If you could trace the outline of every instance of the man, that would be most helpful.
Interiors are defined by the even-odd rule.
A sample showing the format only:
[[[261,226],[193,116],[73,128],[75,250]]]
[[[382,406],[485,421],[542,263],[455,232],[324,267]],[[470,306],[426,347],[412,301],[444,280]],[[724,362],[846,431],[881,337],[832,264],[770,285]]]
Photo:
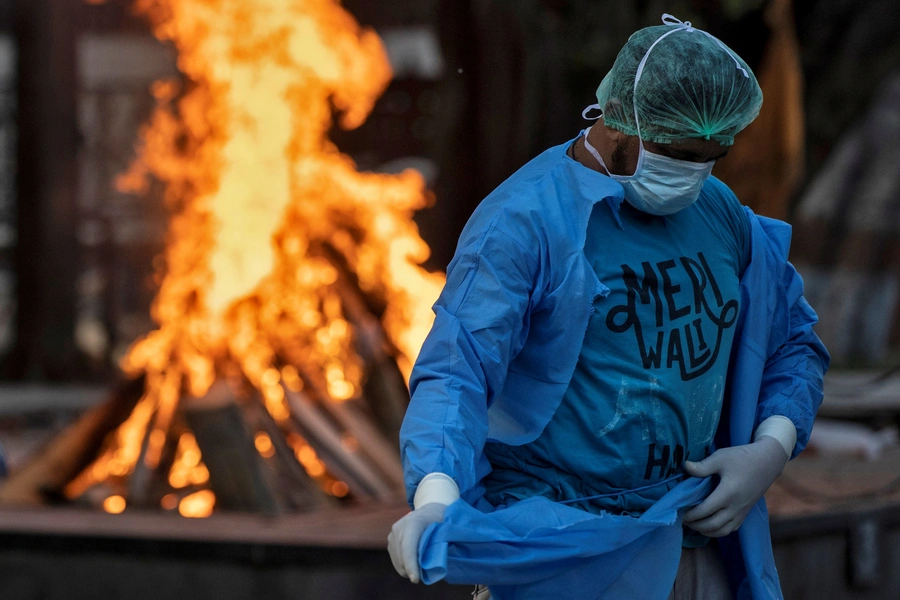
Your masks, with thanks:
[[[573,142],[544,152],[505,182],[479,206],[462,235],[442,296],[435,305],[436,320],[411,377],[411,402],[400,437],[412,512],[395,524],[388,543],[395,569],[416,583],[430,572],[482,578],[496,598],[541,597],[556,589],[563,597],[606,597],[679,598],[780,597],[762,497],[788,461],[805,447],[822,394],[820,385],[829,357],[811,329],[816,317],[802,297],[802,284],[786,260],[789,235],[785,225],[752,216],[710,172],[739,132],[757,116],[763,96],[748,66],[714,37],[666,15],[663,26],[644,28],[630,38],[597,93],[602,119]],[[588,527],[593,537],[578,537]]]

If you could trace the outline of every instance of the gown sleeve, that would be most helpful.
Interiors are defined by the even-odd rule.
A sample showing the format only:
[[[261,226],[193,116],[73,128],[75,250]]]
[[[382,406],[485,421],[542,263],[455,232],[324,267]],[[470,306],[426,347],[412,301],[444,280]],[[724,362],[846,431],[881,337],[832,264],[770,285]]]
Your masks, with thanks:
[[[786,334],[775,338],[783,341],[768,351],[764,369],[756,418],[756,422],[760,423],[772,416],[782,416],[787,418],[796,426],[797,438],[791,458],[796,457],[808,443],[814,419],[823,398],[823,378],[830,362],[828,352],[813,330],[813,326],[819,319],[803,296],[803,282],[793,266],[787,262],[781,283],[783,304],[780,304],[774,327],[782,329]]]
[[[411,505],[419,482],[429,473],[438,472],[451,476],[465,500],[489,469],[483,454],[488,428],[488,408],[504,385],[509,363],[523,347],[528,331],[528,319],[538,263],[516,238],[499,227],[495,218],[478,236],[464,234],[456,255],[448,268],[447,283],[434,307],[435,322],[421,350],[410,379],[411,400],[400,432],[400,445],[408,501]]]

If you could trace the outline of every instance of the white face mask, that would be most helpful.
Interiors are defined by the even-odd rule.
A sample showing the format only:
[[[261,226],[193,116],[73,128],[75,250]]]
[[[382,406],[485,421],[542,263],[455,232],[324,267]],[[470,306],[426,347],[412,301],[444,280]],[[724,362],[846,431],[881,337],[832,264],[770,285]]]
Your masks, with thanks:
[[[673,214],[693,204],[698,198],[704,183],[710,174],[714,165],[714,161],[699,163],[671,158],[646,151],[641,140],[638,161],[634,174],[630,176],[617,175],[610,172],[602,157],[588,140],[589,127],[584,134],[584,146],[603,167],[610,177],[623,185],[625,192],[625,199],[638,210],[658,216]]]

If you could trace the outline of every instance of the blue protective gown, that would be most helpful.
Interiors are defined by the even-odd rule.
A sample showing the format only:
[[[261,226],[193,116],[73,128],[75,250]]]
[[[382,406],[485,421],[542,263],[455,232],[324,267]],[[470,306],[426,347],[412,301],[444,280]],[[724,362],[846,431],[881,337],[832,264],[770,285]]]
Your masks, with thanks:
[[[462,500],[448,507],[444,521],[428,527],[418,547],[424,582],[487,583],[496,598],[537,598],[566,589],[568,597],[666,598],[674,579],[681,550],[681,510],[702,500],[712,488],[710,481],[686,480],[640,517],[595,515],[536,497],[497,511],[483,497],[482,479],[491,469],[482,449],[488,440],[514,445],[534,441],[550,421],[571,380],[595,297],[608,294],[583,253],[587,224],[594,203],[605,200],[617,208],[622,201],[623,187],[606,176],[586,168],[565,155],[569,143],[548,150],[523,167],[482,202],[463,231],[440,298],[435,305],[435,323],[421,351],[410,381],[411,401],[400,436],[409,502],[422,476],[435,471],[446,473],[459,484]],[[794,456],[805,448],[822,395],[822,378],[829,356],[812,330],[816,315],[802,297],[802,281],[787,261],[791,228],[787,224],[752,215],[751,261],[741,280],[741,305],[728,375],[726,401],[716,440],[717,447],[750,443],[755,426],[773,414],[788,417],[798,429]],[[738,531],[719,541],[733,590],[739,598],[781,598],[764,500],[759,501]],[[731,193],[723,183],[711,177],[706,184],[720,193]]]

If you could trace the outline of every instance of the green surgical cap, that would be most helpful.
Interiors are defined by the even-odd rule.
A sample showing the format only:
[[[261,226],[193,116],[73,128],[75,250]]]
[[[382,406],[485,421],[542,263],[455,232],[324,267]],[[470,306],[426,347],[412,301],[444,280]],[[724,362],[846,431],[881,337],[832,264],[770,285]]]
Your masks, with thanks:
[[[665,25],[644,28],[634,33],[619,53],[613,66],[598,88],[597,96],[605,124],[628,135],[638,135],[635,119],[636,108],[640,125],[640,138],[659,143],[667,143],[680,138],[699,138],[718,141],[722,145],[733,145],[734,136],[757,117],[762,103],[762,92],[753,73],[743,60],[716,38],[668,15],[663,15]],[[635,78],[643,63],[635,92]]]

